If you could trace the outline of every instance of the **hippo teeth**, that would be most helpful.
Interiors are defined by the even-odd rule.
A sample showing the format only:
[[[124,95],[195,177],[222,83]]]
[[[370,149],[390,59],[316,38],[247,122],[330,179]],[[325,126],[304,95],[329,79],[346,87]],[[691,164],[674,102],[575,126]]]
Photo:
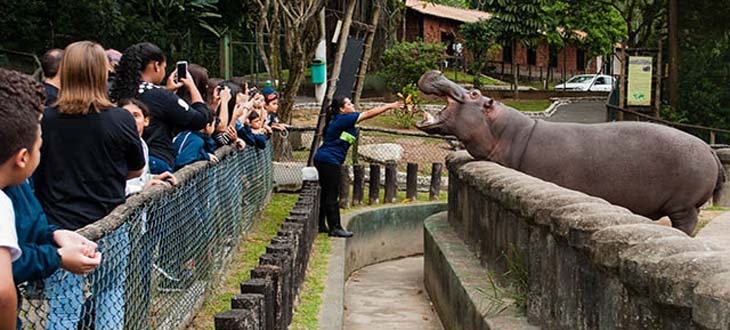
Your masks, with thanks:
[[[435,118],[429,113],[425,111],[424,112],[424,119],[423,124],[432,124],[435,122]]]

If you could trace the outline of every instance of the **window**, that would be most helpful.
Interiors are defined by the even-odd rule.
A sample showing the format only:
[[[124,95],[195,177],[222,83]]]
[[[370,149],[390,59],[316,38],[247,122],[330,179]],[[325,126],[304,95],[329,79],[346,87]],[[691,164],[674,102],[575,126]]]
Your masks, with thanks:
[[[551,46],[549,50],[549,66],[553,68],[557,68],[558,64],[558,52],[556,47]]]
[[[503,63],[512,63],[512,49],[511,45],[503,45],[502,48],[502,59]]]
[[[606,84],[606,82],[604,78],[602,77],[598,77],[595,82],[596,85],[602,85]]]
[[[528,49],[527,50],[527,64],[530,65],[536,65],[537,63],[536,59],[537,57],[537,53],[536,49],[532,48]]]
[[[580,71],[584,70],[586,65],[585,56],[585,51],[581,49],[577,49],[576,54],[576,70]]]

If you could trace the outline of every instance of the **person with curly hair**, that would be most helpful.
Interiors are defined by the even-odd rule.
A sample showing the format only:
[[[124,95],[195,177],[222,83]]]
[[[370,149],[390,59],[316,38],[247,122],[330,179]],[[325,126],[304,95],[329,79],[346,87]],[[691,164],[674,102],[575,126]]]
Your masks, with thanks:
[[[172,172],[175,161],[175,152],[172,142],[175,130],[199,130],[204,128],[209,121],[211,113],[190,73],[186,73],[185,78],[178,79],[176,70],[171,73],[167,79],[165,87],[156,85],[165,80],[166,72],[166,58],[160,47],[148,42],[143,42],[128,47],[124,52],[117,68],[117,77],[110,93],[112,101],[117,101],[127,98],[137,98],[147,105],[151,113],[150,125],[145,128],[143,137],[149,148],[149,169],[152,174],[160,174],[166,171]],[[189,103],[172,92],[182,87],[186,88],[190,96]]]

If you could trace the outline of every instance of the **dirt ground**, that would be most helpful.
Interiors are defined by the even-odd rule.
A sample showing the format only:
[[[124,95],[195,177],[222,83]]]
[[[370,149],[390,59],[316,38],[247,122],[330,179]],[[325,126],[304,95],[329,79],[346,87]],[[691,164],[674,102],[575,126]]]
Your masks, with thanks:
[[[714,210],[701,210],[699,216],[698,222],[693,236],[702,228],[708,223],[723,213],[728,211]],[[667,226],[671,226],[670,218],[664,217],[659,220],[656,223]]]

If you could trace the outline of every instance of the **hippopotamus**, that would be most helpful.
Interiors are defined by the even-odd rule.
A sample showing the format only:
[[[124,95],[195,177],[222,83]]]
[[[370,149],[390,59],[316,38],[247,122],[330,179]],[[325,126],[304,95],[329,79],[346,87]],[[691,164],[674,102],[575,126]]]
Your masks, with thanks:
[[[467,150],[475,159],[488,160],[564,187],[602,198],[613,204],[625,207],[634,213],[656,220],[667,215],[673,226],[690,235],[696,226],[700,206],[705,203],[724,180],[722,166],[713,149],[704,141],[674,128],[645,122],[617,122],[593,124],[555,123],[531,118],[512,108],[481,94],[477,89],[467,90],[444,77],[441,72],[433,70],[423,74],[418,83],[419,89],[425,93],[445,97],[447,105],[435,115],[426,114],[424,119],[416,123],[417,128],[429,134],[452,135],[459,139]]]

